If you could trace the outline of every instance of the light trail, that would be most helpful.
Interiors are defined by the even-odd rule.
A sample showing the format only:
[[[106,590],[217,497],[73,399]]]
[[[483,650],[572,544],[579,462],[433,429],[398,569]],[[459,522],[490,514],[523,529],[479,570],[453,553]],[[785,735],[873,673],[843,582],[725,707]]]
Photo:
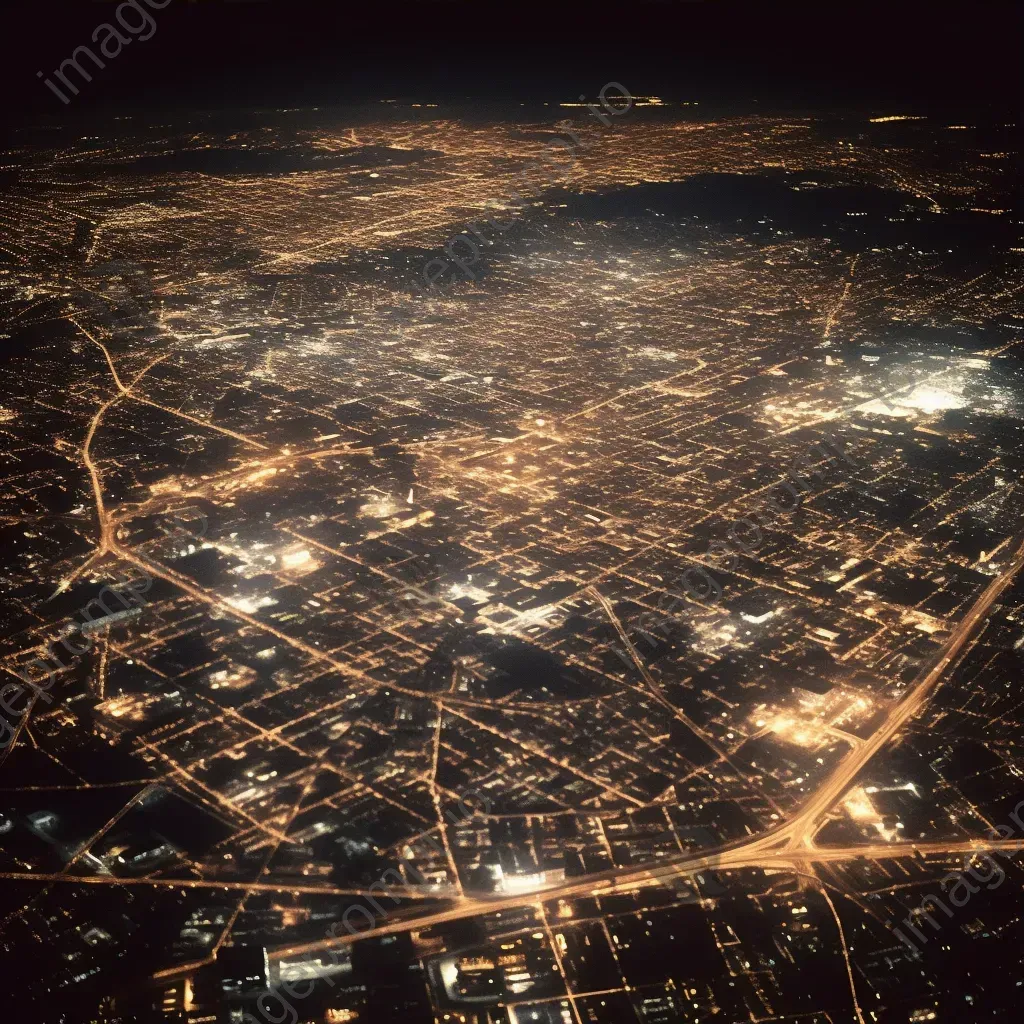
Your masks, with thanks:
[[[512,896],[469,898],[452,907],[423,916],[392,916],[392,920],[353,935],[278,948],[269,954],[273,961],[346,945],[364,938],[428,928],[441,923],[531,905],[539,898],[546,900],[571,896],[603,896],[662,884],[673,877],[688,876],[705,871],[720,871],[744,868],[770,868],[797,873],[805,861],[837,862],[875,856],[893,859],[921,854],[936,855],[1004,850],[1018,852],[1024,841],[1010,840],[968,840],[954,843],[887,844],[882,847],[854,847],[809,851],[803,856],[781,851],[773,853],[741,847],[726,855],[714,853],[665,864],[661,867],[631,871],[611,869],[582,880],[575,880]]]
[[[120,397],[125,397],[153,407],[167,414],[190,422],[196,425],[218,432],[264,451],[268,450],[267,446],[244,435],[190,415],[164,406],[132,391],[134,386],[154,363],[166,359],[167,355],[162,356],[155,360],[133,379],[130,385],[125,386],[121,380],[108,350],[104,344],[94,337],[72,317],[68,317],[69,321],[94,344],[102,350],[105,356]]]
[[[191,889],[216,890],[247,893],[266,892],[293,894],[323,895],[362,898],[380,895],[371,891],[295,882],[258,882],[202,879],[140,878],[99,875],[76,875],[57,873],[12,872],[1,871],[0,879],[23,882],[54,884],[149,887],[187,890]],[[427,892],[412,886],[393,886],[388,889],[403,899],[437,900],[446,898],[443,893]]]
[[[702,872],[763,868],[797,872],[802,864],[847,862],[864,859],[885,860],[919,856],[936,857],[1003,851],[1008,855],[1024,851],[1024,838],[1004,840],[973,839],[824,848],[801,852],[743,847],[724,853],[689,854],[684,860],[673,858],[660,865],[631,871],[619,868],[513,895],[480,893],[453,899],[448,893],[415,886],[388,885],[386,890],[401,899],[446,901],[455,905],[441,912],[404,921],[401,928],[426,928],[435,923],[525,906],[542,897],[545,901],[568,896],[599,895],[632,891],[664,883],[668,879]],[[189,889],[216,889],[228,892],[269,892],[362,898],[379,896],[382,892],[292,881],[257,881],[131,877],[0,871],[0,879],[51,884],[151,887]],[[385,926],[359,933],[355,938],[385,934]],[[883,886],[881,892],[894,887]]]
[[[987,615],[992,605],[1009,586],[1024,565],[1024,542],[1019,542],[1016,554],[1009,566],[986,588],[948,639],[942,654],[931,667],[923,670],[918,681],[902,701],[890,708],[884,722],[867,741],[851,750],[832,775],[819,789],[787,828],[806,846],[812,839],[820,818],[838,799],[857,774],[871,759],[920,708],[945,671],[958,656],[978,625]]]
[[[885,721],[872,737],[850,752],[794,819],[760,836],[698,856],[688,855],[666,861],[664,865],[625,873],[614,869],[515,896],[461,898],[450,908],[428,915],[392,915],[392,920],[355,935],[275,951],[275,959],[348,943],[359,937],[382,935],[521,906],[531,897],[550,898],[629,890],[660,883],[668,877],[710,870],[721,871],[746,867],[773,867],[782,871],[820,862],[844,861],[859,858],[892,859],[910,855],[945,855],[1007,849],[1017,852],[1021,844],[1015,841],[966,840],[954,843],[880,844],[830,849],[813,847],[813,838],[822,817],[871,758],[919,708],[950,664],[954,661],[995,602],[1024,565],[1024,543],[1019,543],[1014,560],[985,590],[950,637],[940,657],[926,670],[906,698],[890,710]],[[131,884],[189,888],[235,888],[245,891],[312,892],[339,895],[363,895],[360,890],[341,890],[331,887],[252,882],[234,883],[164,879],[117,879],[100,876],[36,875],[29,873],[1,873],[0,878],[81,884]],[[114,552],[145,568],[154,569],[152,564],[116,547]],[[410,898],[438,898],[438,894],[396,890]],[[183,581],[174,573],[167,573],[170,581],[180,585]],[[240,619],[251,617],[231,609]]]
[[[612,869],[536,891],[528,895],[550,898],[572,895],[590,895],[658,883],[666,876],[745,867],[775,867],[781,870],[822,862],[849,860],[862,857],[887,859],[910,855],[964,853],[1009,849],[1016,853],[1022,845],[1018,841],[970,840],[952,843],[889,844],[829,849],[812,846],[821,818],[874,755],[921,706],[926,697],[962,649],[998,597],[1009,586],[1024,564],[1024,542],[1019,542],[1015,559],[982,593],[947,642],[942,654],[931,667],[926,668],[907,698],[890,709],[882,726],[864,744],[851,750],[823,786],[792,820],[753,839],[743,840],[704,855],[672,858],[661,867],[624,872]],[[414,921],[386,922],[357,936],[381,935],[524,905],[528,893],[515,898],[466,900],[458,906]],[[277,955],[292,955],[354,941],[353,936],[280,950]]]

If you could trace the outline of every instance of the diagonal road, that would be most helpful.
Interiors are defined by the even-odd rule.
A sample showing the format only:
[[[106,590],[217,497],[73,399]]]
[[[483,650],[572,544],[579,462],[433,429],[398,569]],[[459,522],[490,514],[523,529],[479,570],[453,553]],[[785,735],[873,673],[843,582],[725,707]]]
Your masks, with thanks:
[[[991,609],[1024,566],[1024,538],[1018,537],[1014,556],[1006,568],[989,585],[954,630],[935,661],[924,668],[903,701],[895,705],[870,739],[851,750],[793,819],[761,835],[698,854],[691,853],[648,869],[604,871],[515,896],[463,899],[451,907],[425,916],[395,914],[376,928],[354,937],[381,935],[525,905],[557,897],[590,895],[657,884],[672,876],[687,875],[702,871],[762,866],[791,867],[818,861],[841,861],[865,857],[890,858],[919,853],[966,853],[989,849],[1020,849],[1018,841],[971,840],[913,844],[879,844],[830,849],[813,847],[813,839],[827,813],[870,760],[923,705],[951,664],[956,661]],[[271,954],[276,959],[322,950],[354,941],[351,935],[280,949]]]
[[[904,700],[894,705],[874,736],[852,749],[794,818],[760,835],[708,850],[667,859],[661,864],[634,870],[612,869],[564,881],[523,894],[459,897],[443,908],[424,915],[414,907],[391,912],[376,928],[349,935],[282,947],[269,954],[274,961],[317,953],[366,937],[386,935],[533,904],[560,897],[608,894],[662,884],[673,877],[688,876],[705,871],[731,870],[746,867],[772,867],[778,869],[809,869],[814,862],[840,862],[864,858],[891,859],[920,854],[938,856],[994,850],[1012,854],[1023,848],[1024,840],[975,839],[895,844],[871,844],[831,848],[814,847],[813,839],[827,813],[866,765],[921,708],[950,666],[957,660],[987,614],[1024,566],[1024,537],[1017,537],[1014,555],[1007,567],[990,583],[952,633],[935,661],[925,666]],[[188,975],[205,961],[171,967],[155,976],[162,980]],[[414,895],[389,887],[376,895]],[[64,876],[67,882],[84,881]]]

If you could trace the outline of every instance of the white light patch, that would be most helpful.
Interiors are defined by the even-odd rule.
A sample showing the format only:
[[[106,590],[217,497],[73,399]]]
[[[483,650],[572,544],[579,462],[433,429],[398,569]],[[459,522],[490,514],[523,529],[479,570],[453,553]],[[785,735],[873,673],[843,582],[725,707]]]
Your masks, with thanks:
[[[267,595],[256,597],[232,597],[226,599],[226,603],[232,607],[247,614],[251,614],[263,608],[276,605],[278,601]]]
[[[385,497],[375,497],[359,508],[359,513],[364,516],[382,519],[389,518],[404,510],[402,506],[389,495]]]
[[[919,410],[928,414],[932,414],[946,410],[963,408],[966,404],[963,399],[949,391],[927,385],[920,385],[905,399],[900,402],[902,406]]]
[[[456,601],[462,598],[467,598],[477,603],[482,604],[489,603],[493,596],[491,592],[480,587],[475,586],[470,583],[455,583],[449,589],[449,600]]]
[[[308,565],[311,561],[312,557],[307,549],[300,549],[298,550],[288,551],[281,553],[281,561],[283,569],[293,569]]]
[[[662,361],[676,361],[679,353],[651,346],[645,346],[639,350],[636,354],[641,357]]]

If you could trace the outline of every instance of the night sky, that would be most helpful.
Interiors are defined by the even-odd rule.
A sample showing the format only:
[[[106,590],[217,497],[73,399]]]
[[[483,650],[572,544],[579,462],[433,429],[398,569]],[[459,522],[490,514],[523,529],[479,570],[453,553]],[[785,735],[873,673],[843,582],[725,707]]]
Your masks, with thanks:
[[[1019,9],[1010,2],[981,2],[956,9],[925,2],[834,4],[675,2],[491,4],[459,0],[407,3],[318,3],[301,0],[173,0],[151,13],[158,29],[149,40],[133,39],[69,108],[65,109],[35,75],[40,69],[49,74],[102,23],[114,19],[115,3],[15,0],[5,5],[8,42],[0,70],[15,120],[40,114],[86,116],[119,109],[327,104],[405,96],[446,101],[570,98],[615,78],[635,92],[755,109],[903,104],[918,111],[1018,107],[1021,77]]]

